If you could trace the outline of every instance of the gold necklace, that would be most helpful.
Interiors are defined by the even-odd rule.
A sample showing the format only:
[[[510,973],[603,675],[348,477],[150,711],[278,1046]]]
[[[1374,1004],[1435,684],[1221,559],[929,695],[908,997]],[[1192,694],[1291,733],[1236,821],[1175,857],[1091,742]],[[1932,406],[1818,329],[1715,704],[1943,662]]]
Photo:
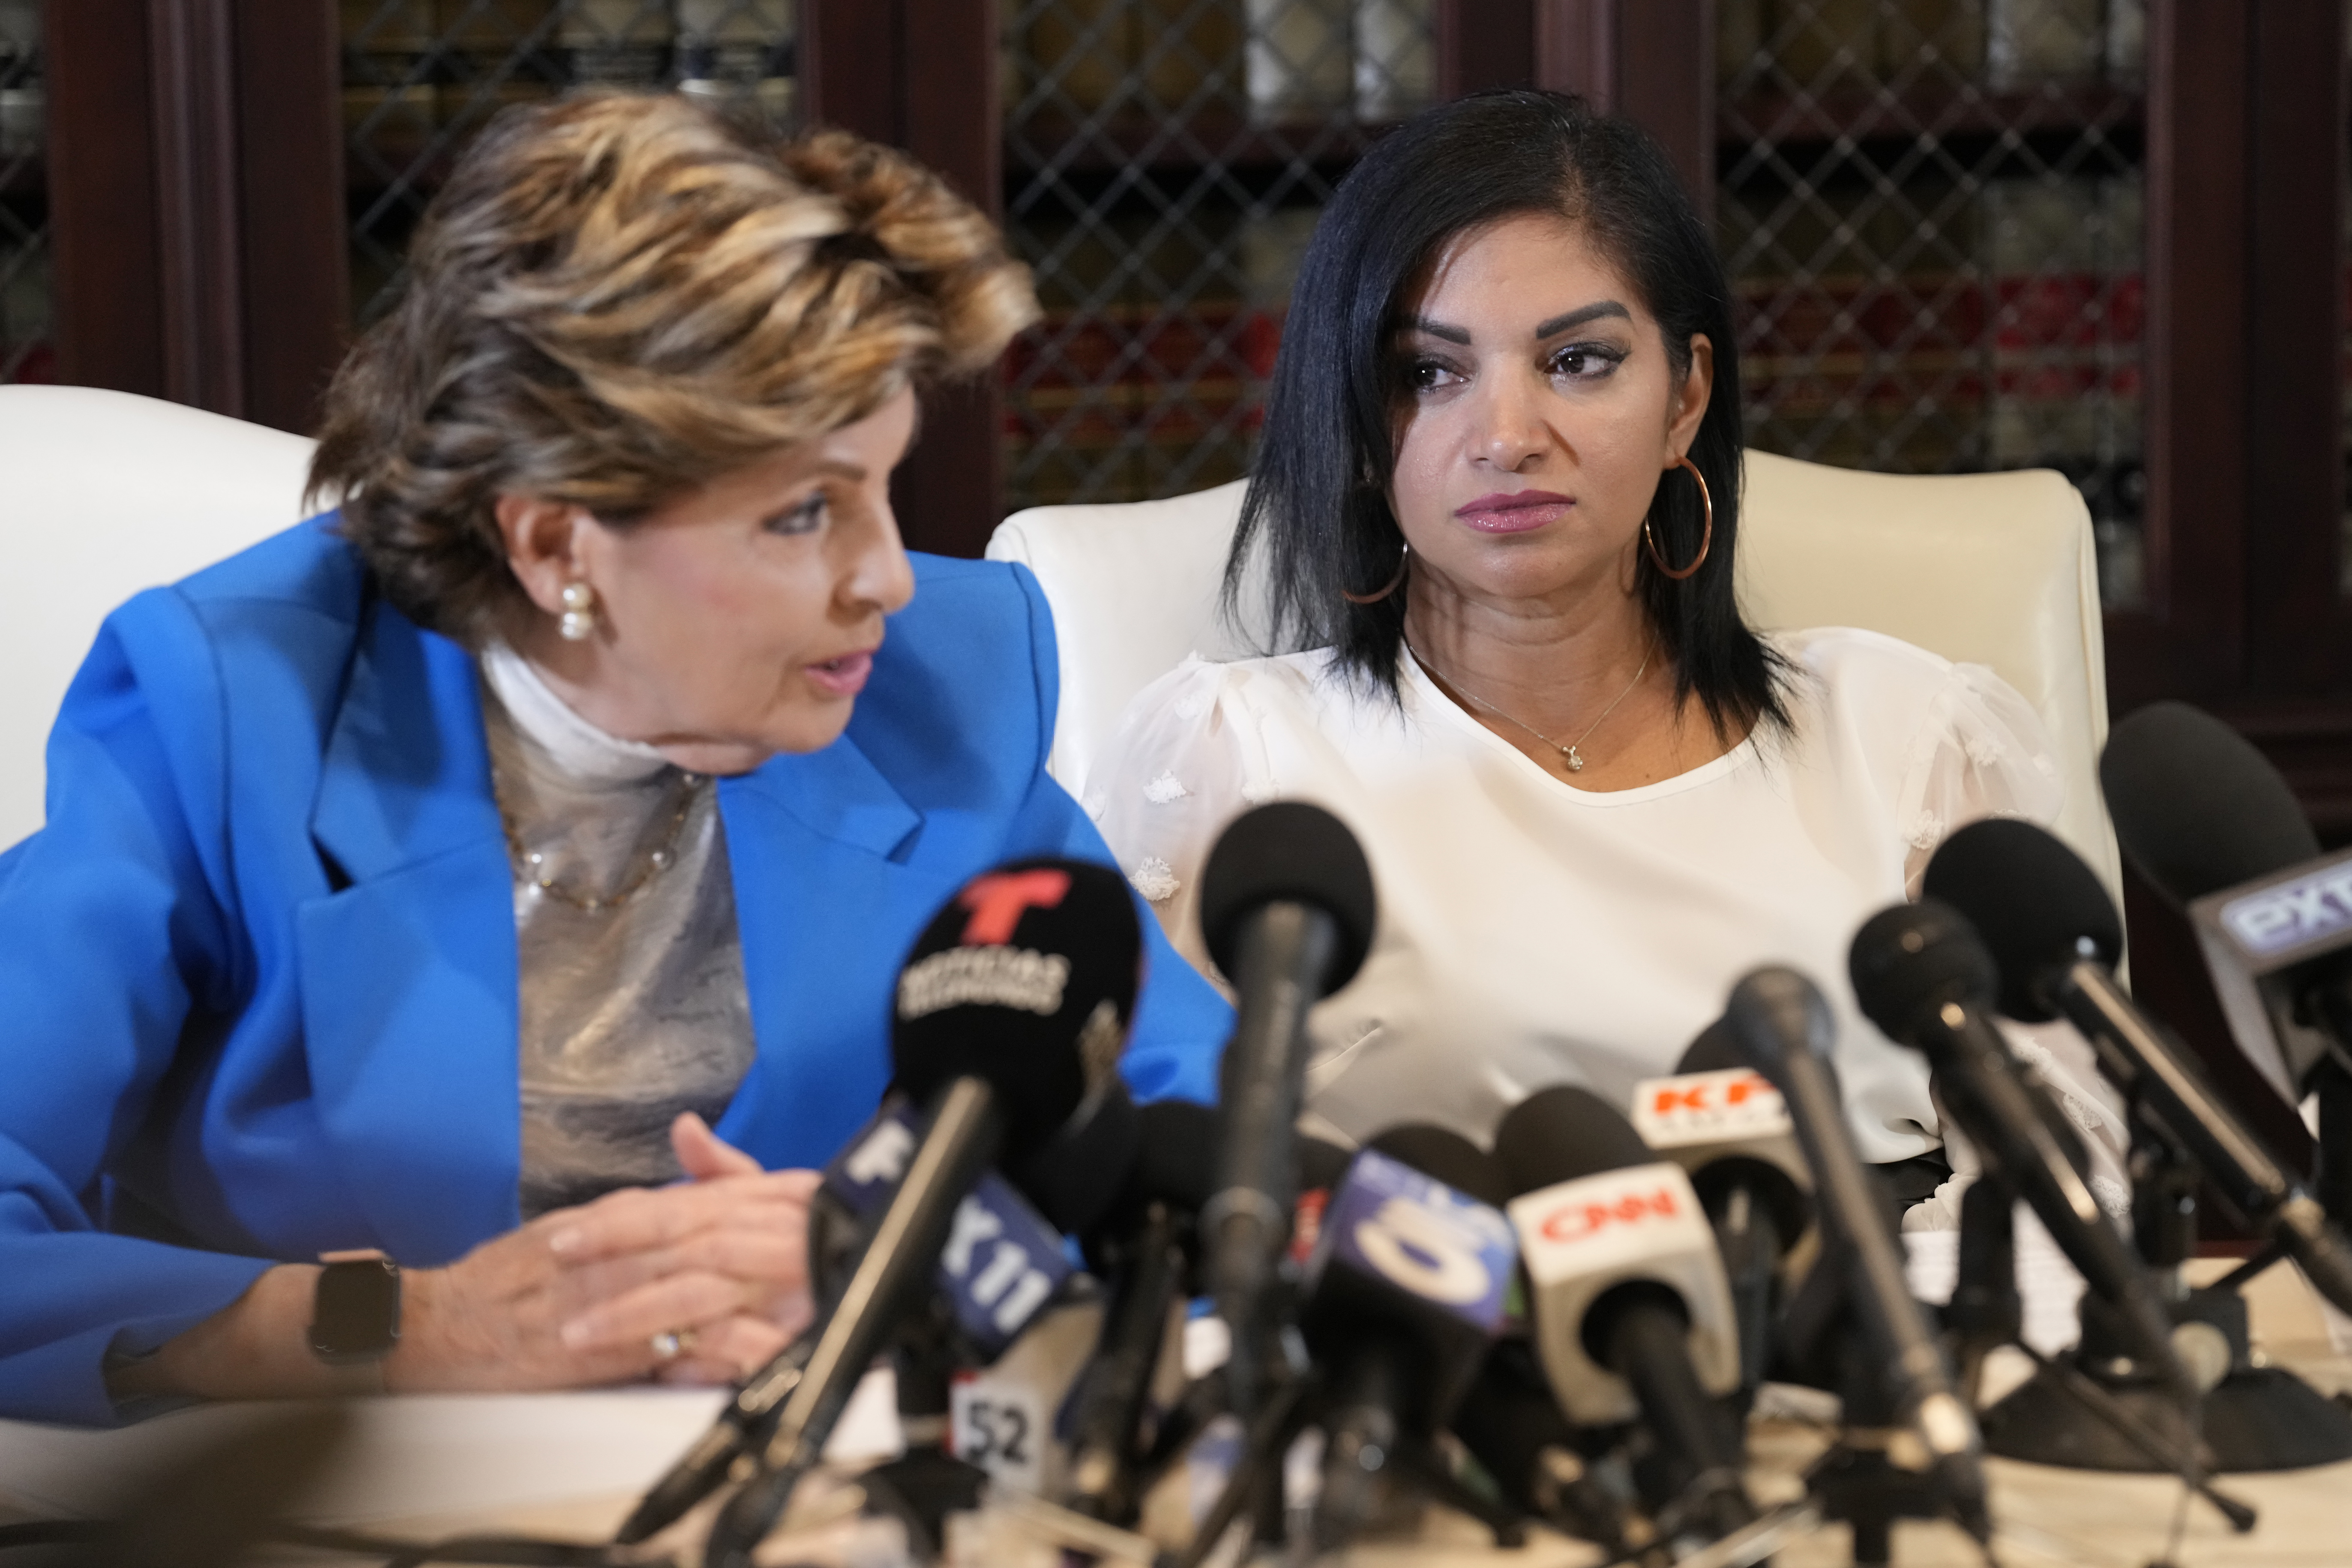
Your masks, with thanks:
[[[675,860],[676,847],[688,819],[708,780],[707,776],[681,770],[679,779],[680,799],[660,843],[649,853],[642,866],[618,889],[604,896],[582,895],[544,873],[544,853],[525,847],[503,800],[499,804],[499,815],[512,864],[541,894],[584,912],[594,913],[613,910],[629,901]]]
[[[1470,692],[1457,679],[1446,677],[1447,684],[1474,706],[1528,733],[1559,752],[1568,771],[1580,773],[1586,765],[1579,748],[1636,688],[1655,648],[1654,636],[1647,644],[1642,659],[1627,686],[1575,740],[1563,744],[1532,726]],[[1408,642],[1406,647],[1422,664],[1434,672],[1434,666]]]

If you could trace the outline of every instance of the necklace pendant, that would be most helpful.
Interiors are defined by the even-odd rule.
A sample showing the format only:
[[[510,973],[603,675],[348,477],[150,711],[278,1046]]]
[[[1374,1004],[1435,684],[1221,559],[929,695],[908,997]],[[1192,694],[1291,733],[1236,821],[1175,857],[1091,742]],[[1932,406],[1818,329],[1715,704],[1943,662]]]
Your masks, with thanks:
[[[1563,751],[1563,756],[1566,767],[1570,773],[1580,773],[1584,769],[1585,763],[1575,745],[1571,745]]]

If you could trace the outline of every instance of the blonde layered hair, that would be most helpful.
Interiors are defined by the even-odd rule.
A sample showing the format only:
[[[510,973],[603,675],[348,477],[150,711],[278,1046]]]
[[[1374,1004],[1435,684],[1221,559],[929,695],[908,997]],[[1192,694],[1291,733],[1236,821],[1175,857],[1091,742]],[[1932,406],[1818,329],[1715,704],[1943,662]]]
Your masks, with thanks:
[[[409,254],[410,275],[397,306],[357,342],[334,379],[310,479],[312,494],[342,492],[342,527],[397,608],[474,647],[531,607],[508,566],[493,509],[501,492],[576,504],[618,527],[721,474],[866,416],[905,388],[984,369],[1037,313],[1027,274],[984,216],[907,156],[837,131],[777,142],[677,96],[604,95],[503,113],[469,149],[427,211]]]

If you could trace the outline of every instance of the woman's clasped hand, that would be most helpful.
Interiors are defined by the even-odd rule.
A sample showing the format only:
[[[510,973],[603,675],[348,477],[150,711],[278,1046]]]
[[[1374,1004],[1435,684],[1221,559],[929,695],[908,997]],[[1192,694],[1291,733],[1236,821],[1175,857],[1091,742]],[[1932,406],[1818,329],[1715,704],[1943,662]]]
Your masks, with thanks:
[[[690,1112],[678,1118],[671,1136],[686,1180],[665,1187],[620,1189],[578,1207],[554,1210],[480,1246],[446,1268],[412,1273],[408,1300],[419,1310],[416,1330],[385,1363],[386,1384],[394,1390],[555,1388],[620,1382],[650,1373],[675,1384],[723,1384],[744,1376],[773,1357],[811,1318],[806,1243],[808,1205],[819,1178],[811,1171],[764,1172],[752,1157],[724,1143]]]

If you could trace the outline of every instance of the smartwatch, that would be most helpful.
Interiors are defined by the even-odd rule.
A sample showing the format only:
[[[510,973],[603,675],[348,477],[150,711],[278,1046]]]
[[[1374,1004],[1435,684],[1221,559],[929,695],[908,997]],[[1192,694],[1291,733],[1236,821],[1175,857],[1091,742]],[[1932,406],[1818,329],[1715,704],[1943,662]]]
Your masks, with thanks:
[[[401,1286],[399,1267],[380,1251],[328,1253],[321,1256],[324,1266],[316,1283],[309,1341],[313,1355],[331,1367],[373,1367],[397,1344],[401,1325]]]

